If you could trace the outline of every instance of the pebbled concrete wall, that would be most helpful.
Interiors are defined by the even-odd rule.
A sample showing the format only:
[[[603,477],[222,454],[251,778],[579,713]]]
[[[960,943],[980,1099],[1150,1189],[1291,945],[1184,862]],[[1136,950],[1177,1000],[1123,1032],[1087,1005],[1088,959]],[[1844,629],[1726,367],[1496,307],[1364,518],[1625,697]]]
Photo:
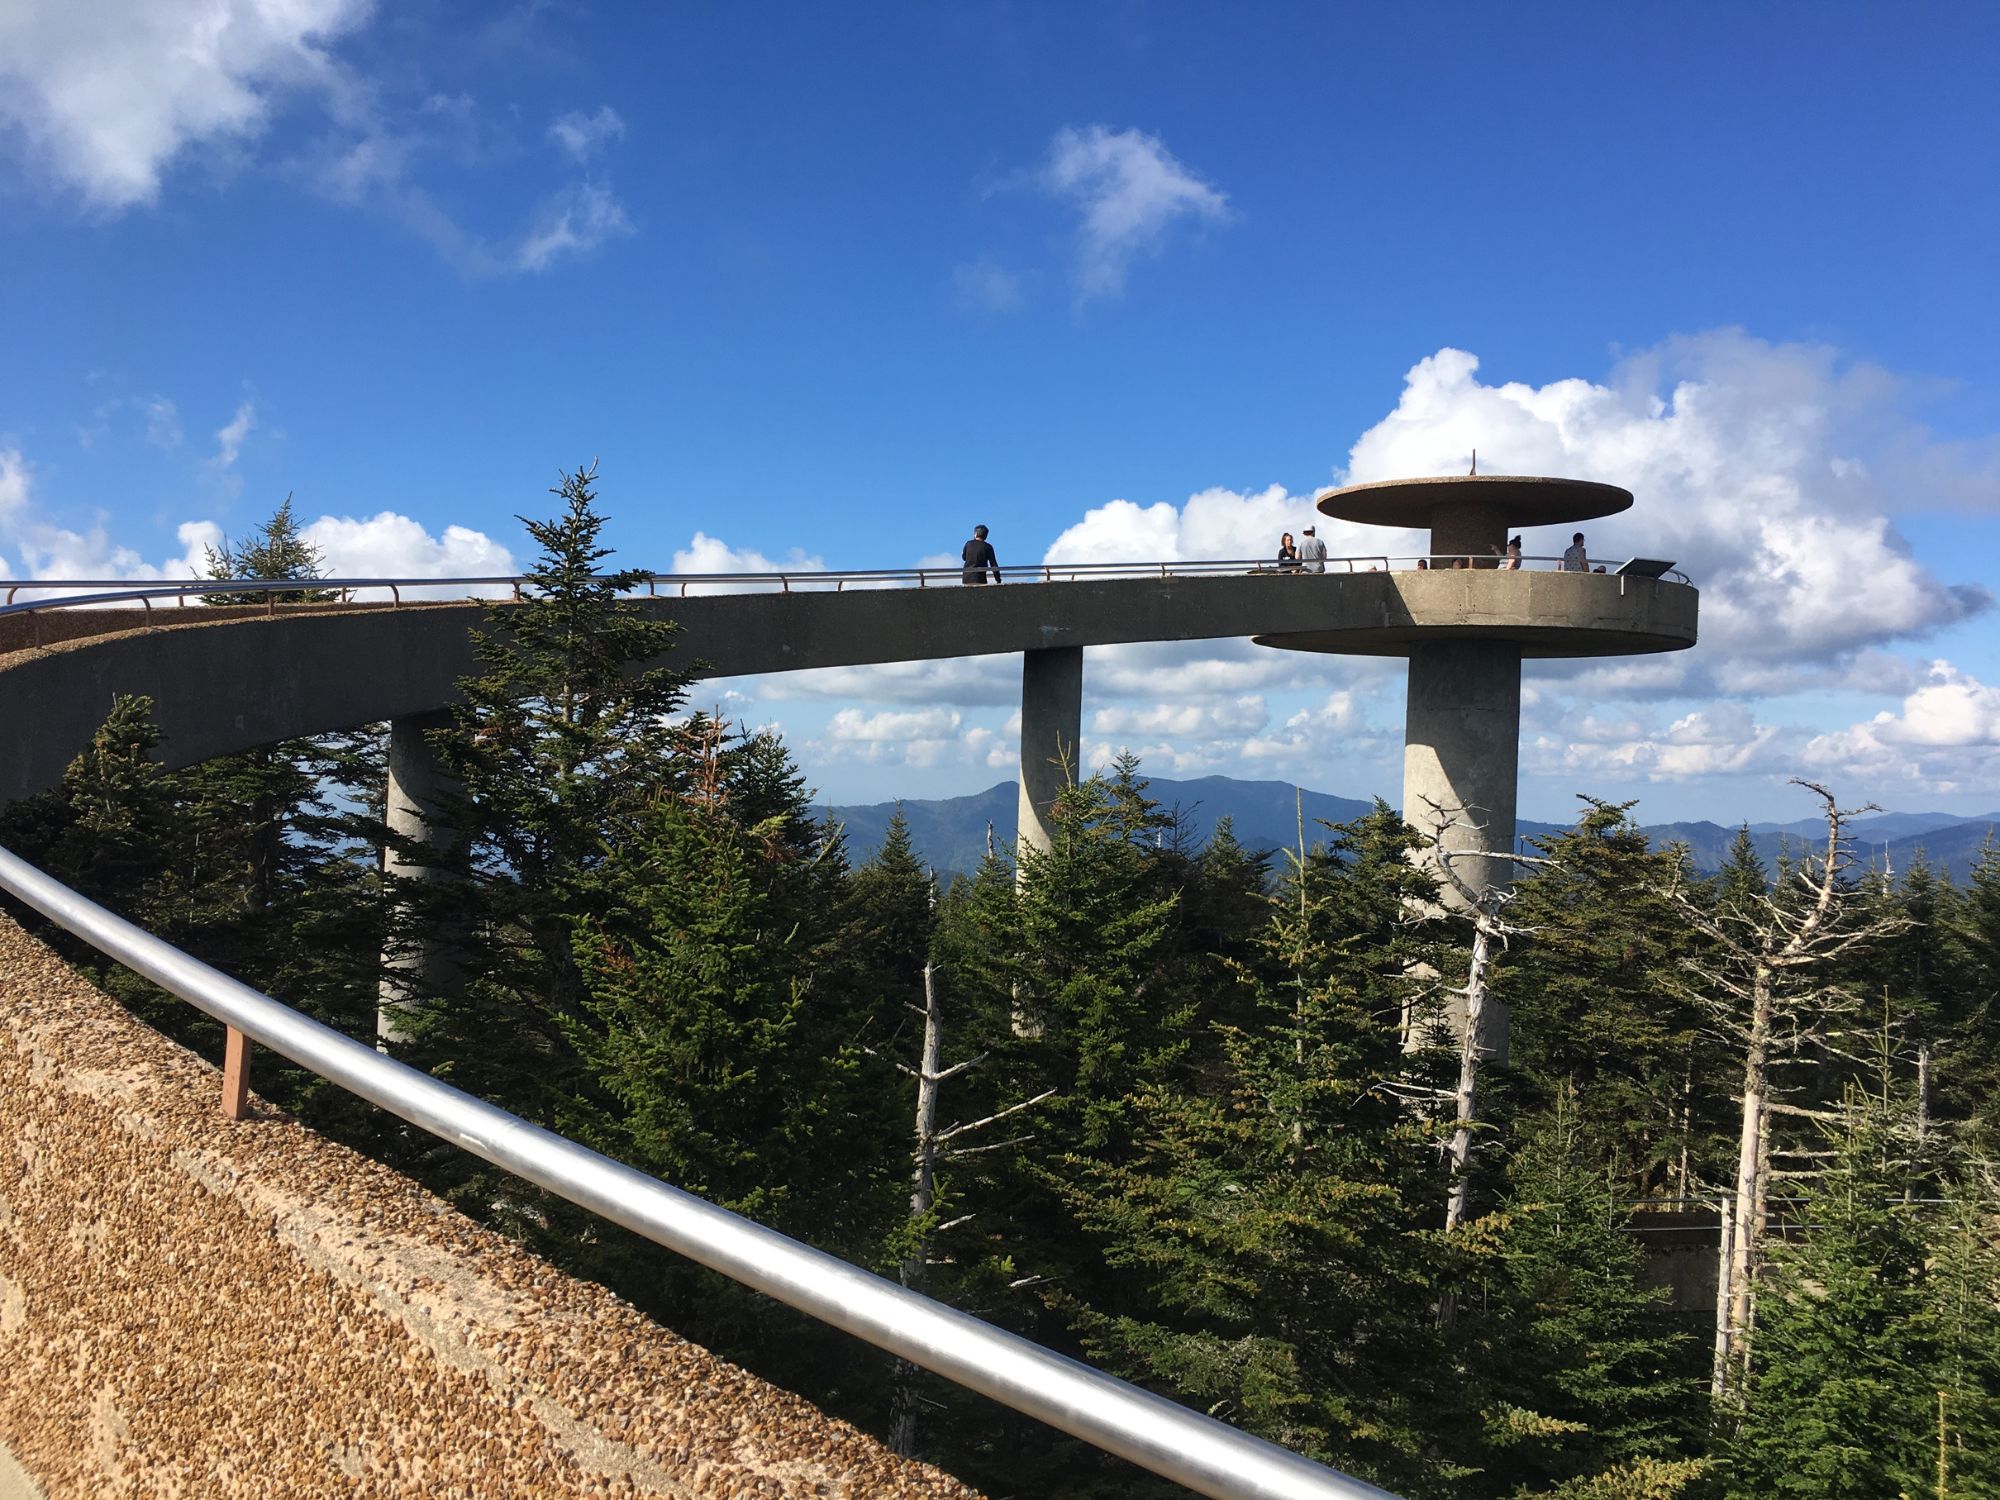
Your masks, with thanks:
[[[236,1125],[219,1116],[217,1070],[134,1021],[5,917],[0,917],[0,1444],[52,1500],[132,1496],[233,1497],[804,1496],[977,1500],[972,1491],[939,1472],[895,1457],[871,1439],[656,1326],[601,1288],[571,1280],[387,1170],[313,1134],[260,1103]]]

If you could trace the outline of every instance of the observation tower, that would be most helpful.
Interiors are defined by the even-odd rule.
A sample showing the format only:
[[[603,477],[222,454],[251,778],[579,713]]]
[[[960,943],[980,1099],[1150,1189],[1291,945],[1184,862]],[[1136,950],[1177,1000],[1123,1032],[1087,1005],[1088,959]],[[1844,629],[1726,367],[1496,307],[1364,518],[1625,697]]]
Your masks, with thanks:
[[[1409,663],[1402,808],[1406,819],[1423,828],[1432,803],[1458,821],[1444,833],[1444,847],[1469,854],[1455,865],[1475,890],[1509,884],[1514,866],[1502,856],[1515,850],[1522,659],[1607,657],[1685,650],[1696,642],[1698,593],[1682,580],[1668,578],[1670,562],[1632,558],[1603,546],[1603,572],[1560,573],[1553,559],[1537,558],[1509,571],[1495,553],[1515,531],[1586,522],[1630,509],[1633,494],[1613,485],[1565,479],[1504,476],[1456,476],[1388,481],[1333,490],[1316,500],[1319,512],[1340,520],[1430,532],[1426,567],[1390,566],[1339,582],[1365,594],[1365,622],[1351,606],[1328,629],[1255,636],[1259,644],[1298,651],[1405,657]],[[1494,1029],[1484,1045],[1497,1057],[1505,1056],[1505,1017],[1493,1006]]]

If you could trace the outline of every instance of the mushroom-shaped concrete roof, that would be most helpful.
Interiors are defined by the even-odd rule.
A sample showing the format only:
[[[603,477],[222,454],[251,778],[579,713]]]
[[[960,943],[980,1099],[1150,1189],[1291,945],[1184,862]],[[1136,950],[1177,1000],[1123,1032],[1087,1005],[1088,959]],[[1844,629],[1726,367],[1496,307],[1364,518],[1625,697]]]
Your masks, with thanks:
[[[1461,511],[1470,507],[1490,512],[1494,525],[1526,527],[1585,520],[1621,512],[1634,504],[1631,492],[1616,486],[1583,480],[1497,475],[1409,478],[1361,484],[1332,491],[1316,499],[1316,509],[1330,517],[1367,524],[1401,527],[1427,527],[1439,510]]]

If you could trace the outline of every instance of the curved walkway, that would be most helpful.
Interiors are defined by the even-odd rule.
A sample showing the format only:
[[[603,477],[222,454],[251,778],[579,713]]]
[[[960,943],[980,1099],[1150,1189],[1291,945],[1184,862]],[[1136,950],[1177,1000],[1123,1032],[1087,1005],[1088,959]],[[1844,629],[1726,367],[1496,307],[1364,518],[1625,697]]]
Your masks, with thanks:
[[[821,574],[814,589],[639,599],[645,612],[681,625],[673,662],[710,677],[1130,643],[1253,637],[1263,644],[1312,651],[1405,655],[1417,641],[1473,637],[1516,641],[1525,656],[1592,656],[1682,649],[1694,642],[1697,593],[1683,583],[1607,575],[1440,570],[1304,574],[1251,573],[1110,577],[979,587],[836,588]],[[53,786],[121,693],[151,696],[169,766],[185,765],[286,738],[429,712],[455,701],[455,684],[472,666],[468,632],[481,618],[475,604],[428,604],[90,612],[48,617],[49,636],[88,628],[90,636],[0,655],[0,801]],[[0,621],[21,630],[19,612]]]

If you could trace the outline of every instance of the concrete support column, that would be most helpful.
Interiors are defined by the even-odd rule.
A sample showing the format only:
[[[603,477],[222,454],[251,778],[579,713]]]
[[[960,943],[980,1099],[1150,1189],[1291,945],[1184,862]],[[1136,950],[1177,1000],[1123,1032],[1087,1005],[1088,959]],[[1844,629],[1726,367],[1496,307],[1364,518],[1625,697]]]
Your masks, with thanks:
[[[1446,849],[1509,854],[1515,847],[1521,650],[1515,641],[1457,640],[1415,646],[1409,659],[1403,806],[1405,820],[1427,833],[1431,831],[1432,803],[1459,820],[1440,840]],[[1475,890],[1500,889],[1510,884],[1516,869],[1508,859],[1476,857],[1457,860],[1454,866]],[[1480,1047],[1487,1057],[1504,1063],[1507,1053],[1507,1017],[1503,1005],[1488,997]],[[1464,905],[1448,886],[1441,897],[1448,907]]]
[[[441,767],[426,732],[451,726],[450,712],[440,711],[391,720],[387,755],[386,822],[390,831],[402,839],[441,852],[449,845],[454,834],[444,807],[459,785]],[[449,983],[453,969],[448,947],[436,933],[426,932],[414,938],[392,938],[383,954],[385,973],[378,990],[378,1040],[400,1040],[405,1035],[398,1019],[411,994],[434,994]],[[385,880],[427,884],[452,878],[446,867],[405,858],[393,847],[385,847],[383,862]]]
[[[1431,511],[1431,566],[1449,568],[1456,557],[1469,555],[1475,559],[1475,566],[1482,564],[1497,546],[1504,546],[1506,535],[1504,519],[1491,506],[1477,503],[1457,504],[1441,503]]]
[[[1053,647],[1023,653],[1020,743],[1020,788],[1016,843],[1046,852],[1050,845],[1049,814],[1057,797],[1077,776],[1081,716],[1083,647]]]

